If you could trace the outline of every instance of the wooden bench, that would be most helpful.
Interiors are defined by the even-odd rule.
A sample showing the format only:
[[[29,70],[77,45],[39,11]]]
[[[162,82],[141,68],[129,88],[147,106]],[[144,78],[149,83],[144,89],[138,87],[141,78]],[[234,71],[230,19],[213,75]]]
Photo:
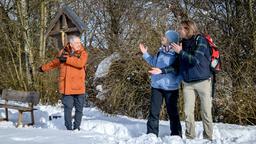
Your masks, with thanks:
[[[8,121],[9,120],[8,115],[8,109],[15,109],[19,111],[17,127],[22,125],[23,116],[23,112],[30,112],[31,114],[31,123],[27,124],[30,125],[34,125],[35,122],[34,117],[34,110],[37,110],[33,107],[38,104],[40,99],[39,94],[38,92],[34,92],[30,91],[28,92],[24,91],[10,90],[4,89],[2,92],[1,99],[4,100],[4,103],[0,103],[0,108],[5,108],[5,118],[0,119]],[[17,103],[21,103],[25,105],[25,106],[18,105]]]

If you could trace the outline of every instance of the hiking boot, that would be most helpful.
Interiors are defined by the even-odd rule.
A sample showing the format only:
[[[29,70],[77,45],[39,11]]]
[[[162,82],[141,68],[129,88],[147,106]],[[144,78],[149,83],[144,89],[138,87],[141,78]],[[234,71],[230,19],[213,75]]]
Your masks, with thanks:
[[[73,131],[80,131],[80,127],[76,128],[73,128]]]

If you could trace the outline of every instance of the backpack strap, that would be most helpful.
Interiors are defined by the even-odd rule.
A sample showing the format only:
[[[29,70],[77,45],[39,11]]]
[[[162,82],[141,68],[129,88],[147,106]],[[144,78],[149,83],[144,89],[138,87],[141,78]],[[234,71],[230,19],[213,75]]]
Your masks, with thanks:
[[[160,51],[158,51],[156,55],[157,60],[160,54]]]
[[[198,41],[200,36],[204,36],[202,34],[198,34],[195,36],[196,46],[198,45]]]
[[[207,44],[210,54],[210,58],[211,58],[212,52],[211,47],[208,41],[203,34],[199,34],[195,36],[196,46],[198,45],[199,37],[203,37],[205,40]],[[209,61],[211,64],[211,59]],[[206,56],[206,55],[204,56],[208,59]]]

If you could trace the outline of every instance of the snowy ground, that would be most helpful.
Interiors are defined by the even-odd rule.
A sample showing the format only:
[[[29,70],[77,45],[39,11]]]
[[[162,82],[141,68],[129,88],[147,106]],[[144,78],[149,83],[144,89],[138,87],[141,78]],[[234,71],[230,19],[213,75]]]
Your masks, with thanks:
[[[193,140],[185,139],[184,132],[184,122],[182,122],[183,132],[183,139],[176,136],[169,136],[169,125],[168,121],[160,121],[160,131],[159,138],[151,134],[147,135],[145,134],[146,130],[146,120],[135,119],[124,116],[109,116],[102,113],[96,108],[85,108],[81,127],[81,131],[69,131],[65,130],[63,116],[63,109],[59,106],[54,107],[50,106],[37,106],[38,109],[35,114],[36,123],[33,127],[15,128],[18,114],[16,110],[9,110],[10,122],[0,121],[0,144],[42,144],[48,143],[49,144],[122,144],[212,144],[256,144],[256,126],[244,126],[216,123],[214,125],[214,139],[212,142],[202,138],[202,134],[203,130],[201,122],[196,123],[197,138]],[[28,113],[25,113],[24,118],[24,123],[28,123],[30,118]],[[49,115],[62,116],[60,118],[49,120]],[[4,117],[4,109],[0,109],[0,117]]]

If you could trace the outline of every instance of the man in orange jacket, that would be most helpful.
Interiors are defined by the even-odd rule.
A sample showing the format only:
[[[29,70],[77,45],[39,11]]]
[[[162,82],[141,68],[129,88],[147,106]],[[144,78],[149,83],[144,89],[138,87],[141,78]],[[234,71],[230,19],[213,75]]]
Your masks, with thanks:
[[[59,91],[62,95],[62,102],[64,106],[64,113],[65,125],[68,130],[73,130],[77,129],[80,130],[80,126],[83,113],[83,107],[85,99],[85,69],[87,61],[88,55],[81,43],[80,38],[76,36],[69,36],[69,43],[59,52],[59,56],[48,63],[41,66],[39,70],[41,72],[46,72],[58,67],[59,69]],[[75,108],[75,115],[74,119],[75,119],[73,126],[72,123],[72,111],[73,105]]]

